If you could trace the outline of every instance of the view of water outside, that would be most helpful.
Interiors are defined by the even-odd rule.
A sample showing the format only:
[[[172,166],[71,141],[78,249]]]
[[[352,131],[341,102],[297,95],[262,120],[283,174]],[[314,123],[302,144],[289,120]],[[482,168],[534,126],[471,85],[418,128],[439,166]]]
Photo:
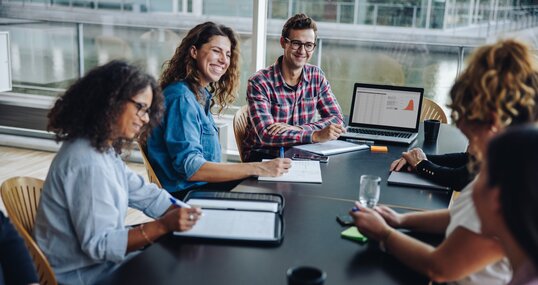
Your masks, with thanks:
[[[411,0],[402,5],[399,1],[310,0],[269,0],[268,5],[268,17],[283,20],[297,12],[304,12],[321,22],[328,22],[368,26],[399,27],[391,31],[395,37],[401,31],[412,29],[418,33],[450,27],[457,27],[440,36],[448,44],[422,43],[408,42],[404,40],[389,42],[383,38],[373,39],[340,38],[321,36],[311,63],[318,64],[323,69],[344,112],[349,113],[354,82],[421,87],[425,88],[425,95],[445,108],[448,92],[458,73],[464,67],[459,64],[462,48],[466,57],[474,47],[461,42],[460,34],[472,32],[482,39],[484,34],[517,30],[536,25],[538,8],[522,6],[515,9],[508,0],[497,0],[498,7],[492,12],[492,2],[484,1],[472,7],[472,1],[459,0],[451,2],[433,1],[430,7],[425,1]],[[77,24],[65,22],[43,22],[32,21],[23,23],[4,23],[1,28],[11,33],[12,70],[15,92],[55,96],[63,91],[79,76]],[[111,24],[82,24],[84,72],[113,59],[124,59],[139,65],[158,79],[164,61],[170,58],[189,27],[178,29],[170,29],[115,25],[111,19]],[[171,1],[149,0],[117,1],[58,0],[48,4],[43,0],[8,0],[9,3],[40,3],[63,9],[69,7],[97,13],[101,11],[123,11],[113,17],[129,17],[138,13],[153,13],[167,15],[171,13],[190,13],[201,16],[200,22],[218,17],[249,17],[253,12],[253,0],[183,0]],[[241,36],[241,86],[235,106],[245,105],[247,78],[252,75],[251,64],[252,42],[250,32],[242,32]],[[274,30],[267,38],[266,66],[271,64],[283,53],[279,43],[279,36]],[[386,39],[392,39],[389,32]]]
[[[361,41],[321,39],[321,49],[317,49],[311,63],[316,64],[321,51],[321,65],[345,113],[349,111],[353,84],[356,82],[424,87],[426,97],[432,98],[440,104],[445,104],[446,95],[457,74],[458,48],[456,47],[401,43],[377,43]],[[76,25],[43,23],[44,24],[23,24],[4,26],[12,34],[12,63],[14,84],[18,86],[35,86],[55,89],[50,92],[40,89],[31,91],[41,94],[57,95],[62,90],[54,90],[67,88],[77,77],[78,64],[76,40]],[[85,24],[83,28],[84,32],[84,61],[85,71],[116,58],[122,58],[139,65],[158,78],[164,61],[169,59],[184,35],[185,31],[94,25]],[[247,80],[250,75],[251,43],[251,35],[241,35],[242,60],[241,86],[236,105],[246,104],[245,97]],[[282,53],[278,36],[268,36],[267,45],[266,65],[271,65]]]

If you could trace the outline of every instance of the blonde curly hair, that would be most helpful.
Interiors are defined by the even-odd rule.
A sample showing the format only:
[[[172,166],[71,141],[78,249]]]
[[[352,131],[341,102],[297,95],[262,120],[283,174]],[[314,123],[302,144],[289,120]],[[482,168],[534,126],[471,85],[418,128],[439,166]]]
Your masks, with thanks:
[[[452,118],[455,123],[463,122],[477,124],[492,124],[498,121],[503,128],[513,124],[533,122],[537,119],[536,96],[538,89],[538,75],[535,60],[528,46],[522,42],[512,39],[505,39],[490,45],[486,45],[477,49],[470,58],[469,65],[456,81],[450,92],[452,103],[448,105],[452,110]]]
[[[216,82],[211,82],[208,87],[209,92],[214,94],[211,104],[211,108],[216,104],[219,106],[218,113],[233,103],[237,95],[240,77],[240,66],[239,62],[240,52],[238,37],[232,29],[223,25],[218,25],[212,22],[205,22],[192,28],[176,50],[172,58],[163,64],[164,71],[159,82],[162,89],[170,84],[181,80],[185,80],[192,92],[196,94],[198,101],[203,104],[200,81],[200,77],[196,61],[190,55],[190,50],[193,45],[198,49],[204,44],[210,41],[213,36],[223,36],[228,38],[231,43],[231,55],[229,67],[224,75]]]

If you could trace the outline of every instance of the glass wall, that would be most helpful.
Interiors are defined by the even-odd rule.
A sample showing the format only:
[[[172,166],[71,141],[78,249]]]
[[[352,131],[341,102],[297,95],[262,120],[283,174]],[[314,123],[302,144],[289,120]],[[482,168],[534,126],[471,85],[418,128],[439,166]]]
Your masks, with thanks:
[[[345,111],[349,110],[350,100],[353,84],[357,82],[424,87],[426,91],[425,96],[443,104],[448,91],[458,72],[458,62],[461,57],[459,46],[419,44],[342,39],[320,38],[311,63],[320,64],[331,84],[334,92]],[[12,35],[13,84],[15,92],[51,95],[56,95],[61,92],[77,79],[79,69],[77,24],[43,22],[42,23],[16,24],[4,26]],[[123,59],[142,67],[149,73],[158,78],[162,70],[163,63],[171,57],[187,30],[137,27],[129,27],[113,25],[78,24],[82,27],[83,72],[114,59]],[[250,34],[241,34],[241,84],[236,105],[246,104],[245,99],[247,80],[251,74],[250,69],[252,42]],[[273,64],[282,53],[278,35],[267,36],[266,65]]]
[[[140,66],[158,79],[164,62],[170,58],[188,29],[200,22],[208,20],[227,23],[240,33],[241,51],[241,84],[235,106],[245,105],[247,79],[251,76],[253,0],[53,0],[1,0],[0,5],[1,29],[11,33],[12,70],[14,89],[10,94],[34,94],[52,97],[61,93],[83,73],[113,59],[124,59]],[[355,82],[425,87],[425,96],[434,100],[444,107],[447,102],[448,92],[457,75],[464,67],[464,59],[473,49],[474,44],[460,44],[461,35],[480,38],[524,29],[538,25],[538,9],[531,5],[513,7],[509,0],[473,1],[458,0],[436,1],[412,0],[408,1],[340,0],[268,0],[268,18],[283,20],[298,12],[307,13],[320,23],[334,23],[330,25],[323,25],[323,29],[339,30],[338,23],[348,27],[366,28],[374,34],[378,26],[397,34],[399,31],[432,32],[448,41],[452,36],[456,44],[417,43],[390,41],[390,37],[373,39],[360,39],[357,35],[338,38],[326,30],[320,38],[311,62],[323,69],[344,112],[349,113],[352,89]],[[267,39],[266,66],[273,64],[282,53],[278,34],[268,34]],[[44,8],[53,11],[65,13],[66,20],[62,21],[62,17],[52,17],[47,21],[37,21],[27,15]],[[28,12],[14,17],[2,13],[3,5],[18,6]],[[96,18],[80,20],[73,15],[90,15],[95,12]],[[160,16],[180,19],[172,25],[164,20]],[[238,108],[232,108],[226,112],[228,120]],[[281,25],[282,21],[273,21]]]

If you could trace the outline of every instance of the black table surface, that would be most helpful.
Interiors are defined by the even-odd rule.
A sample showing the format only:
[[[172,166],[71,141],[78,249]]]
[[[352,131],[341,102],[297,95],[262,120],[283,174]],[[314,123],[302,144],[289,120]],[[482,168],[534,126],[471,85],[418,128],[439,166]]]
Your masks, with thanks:
[[[373,153],[368,150],[363,150],[335,155],[331,155],[328,163],[320,163],[323,183],[319,184],[304,183],[260,182],[255,178],[246,179],[233,191],[250,192],[275,192],[280,193],[297,192],[307,195],[354,201],[358,199],[359,185],[360,176],[364,174],[373,174],[381,177],[381,186],[380,203],[404,208],[419,209],[435,209],[446,208],[449,203],[452,194],[450,191],[425,189],[391,185],[387,184],[390,163],[401,157],[401,153],[411,148],[420,147],[428,154],[439,154],[466,151],[467,141],[461,132],[453,126],[442,124],[437,142],[433,143],[423,143],[422,126],[421,126],[418,138],[412,145],[390,144],[379,142],[374,145],[388,145],[389,153]],[[286,151],[286,156],[291,157],[293,153],[302,151],[293,149]]]
[[[286,284],[286,272],[288,268],[303,265],[315,266],[327,272],[326,284],[428,284],[427,278],[409,269],[390,256],[379,251],[376,242],[361,244],[340,238],[340,234],[345,228],[336,222],[335,216],[348,212],[357,196],[360,174],[375,174],[383,178],[380,202],[398,206],[404,209],[432,209],[447,208],[452,193],[444,191],[399,187],[386,184],[389,164],[411,146],[401,145],[388,145],[389,153],[372,153],[366,150],[331,156],[328,164],[322,166],[323,184],[259,182],[255,179],[246,179],[233,191],[263,192],[280,193],[285,197],[286,205],[283,213],[285,226],[283,242],[278,246],[264,246],[226,242],[213,242],[190,240],[167,235],[132,259],[126,262],[115,272],[100,283],[103,284]],[[424,144],[421,133],[415,144],[423,148],[426,153],[443,153],[464,151],[467,145],[465,138],[455,127],[442,125],[437,144]],[[296,150],[290,149],[285,154],[290,155]],[[420,236],[430,241],[429,236]]]

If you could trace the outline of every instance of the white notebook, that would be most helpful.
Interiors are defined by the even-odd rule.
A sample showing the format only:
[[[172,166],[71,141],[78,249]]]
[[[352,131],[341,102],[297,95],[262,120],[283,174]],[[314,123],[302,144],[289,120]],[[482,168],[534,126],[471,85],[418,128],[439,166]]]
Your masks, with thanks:
[[[191,230],[182,232],[175,231],[173,235],[188,237],[212,239],[223,239],[253,241],[278,241],[281,237],[281,223],[279,211],[279,203],[271,201],[253,201],[237,199],[215,199],[193,198],[187,201],[188,204],[202,208],[202,215]]]
[[[365,144],[357,144],[340,140],[335,140],[322,143],[307,144],[294,146],[294,148],[314,153],[322,155],[332,155],[341,153],[354,151],[358,150],[367,149],[370,147]]]
[[[256,240],[271,240],[275,239],[277,222],[277,214],[273,212],[267,212],[231,210],[203,209],[203,214],[191,230],[183,232],[173,232],[177,236],[184,236],[206,238],[221,239]]]
[[[260,181],[289,182],[310,183],[322,183],[322,179],[320,165],[319,161],[304,161],[292,160],[292,166],[289,170],[289,172],[281,176],[275,177],[268,177],[262,176],[258,177],[259,182]]]

